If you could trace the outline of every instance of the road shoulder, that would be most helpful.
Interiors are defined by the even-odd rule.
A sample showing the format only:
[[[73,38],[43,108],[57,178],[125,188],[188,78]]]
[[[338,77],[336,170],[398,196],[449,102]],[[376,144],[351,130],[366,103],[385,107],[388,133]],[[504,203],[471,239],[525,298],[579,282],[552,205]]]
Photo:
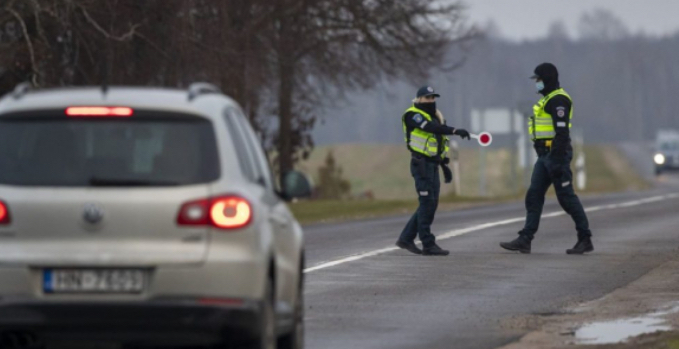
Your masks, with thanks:
[[[671,260],[654,269],[635,281],[597,300],[572,306],[557,314],[530,315],[506,319],[503,323],[504,328],[514,330],[530,331],[518,341],[502,347],[502,349],[582,348],[630,349],[635,348],[679,348],[679,313],[676,308],[679,303],[679,250]],[[668,311],[673,306],[675,309],[659,317],[667,322],[662,325],[672,326],[673,331],[650,333],[631,338],[622,343],[592,345],[576,339],[576,331],[584,325],[596,322],[643,317],[652,313]]]

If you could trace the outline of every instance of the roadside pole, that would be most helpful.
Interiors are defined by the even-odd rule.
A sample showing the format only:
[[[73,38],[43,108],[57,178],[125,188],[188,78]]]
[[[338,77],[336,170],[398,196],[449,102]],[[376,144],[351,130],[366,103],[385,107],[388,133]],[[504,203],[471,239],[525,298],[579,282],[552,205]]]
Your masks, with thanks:
[[[517,175],[519,164],[519,159],[518,153],[520,152],[520,148],[513,147],[512,145],[516,144],[519,137],[516,127],[517,111],[513,109],[510,109],[510,148],[509,146],[510,154],[510,169],[511,181],[513,189],[513,194],[518,194],[519,190],[517,183]]]
[[[522,116],[517,123],[517,127],[522,131],[520,135],[519,146],[522,156],[521,163],[523,171],[523,180],[524,188],[528,188],[530,185],[532,169],[536,160],[536,156],[532,146],[531,136],[527,131],[526,127],[528,126],[529,120],[532,115],[532,107],[534,102],[526,100],[517,103],[517,108]]]
[[[454,192],[456,196],[461,196],[460,168],[459,159],[459,146],[457,141],[453,140],[451,143],[452,152],[451,156],[454,185]]]
[[[479,196],[484,197],[486,196],[486,154],[485,147],[479,147]],[[481,110],[479,116],[479,130],[485,130],[485,110]]]
[[[584,149],[584,137],[580,129],[573,133],[573,138],[575,145],[575,153],[576,151],[575,159],[575,177],[576,185],[578,190],[586,190],[586,165]]]

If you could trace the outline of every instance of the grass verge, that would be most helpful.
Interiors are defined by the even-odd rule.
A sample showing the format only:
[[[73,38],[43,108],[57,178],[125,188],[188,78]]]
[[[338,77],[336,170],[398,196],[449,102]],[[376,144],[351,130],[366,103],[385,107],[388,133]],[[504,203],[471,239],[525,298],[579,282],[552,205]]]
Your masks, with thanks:
[[[377,192],[393,192],[401,190],[411,193],[413,199],[391,199],[328,201],[322,200],[308,201],[304,200],[291,204],[290,207],[297,219],[303,224],[352,220],[413,213],[418,204],[416,199],[411,176],[401,169],[407,167],[407,161],[399,166],[381,164],[381,171],[364,169],[372,163],[364,158],[360,161],[349,161],[345,162],[351,170],[346,172],[354,186],[369,180],[375,183],[371,188],[380,188]],[[585,147],[587,167],[587,189],[578,193],[601,193],[644,189],[650,186],[633,168],[615,146],[602,145]],[[439,209],[441,211],[479,205],[519,200],[523,198],[526,188],[520,183],[512,182],[507,161],[509,155],[498,152],[489,170],[499,172],[490,177],[505,187],[490,190],[491,196],[484,197],[472,196],[463,196],[457,197],[452,194],[445,194],[444,188],[449,189],[453,186],[442,184],[442,193]],[[334,147],[341,160],[351,154],[369,154],[377,151],[392,152],[391,146],[359,145],[343,145]],[[473,171],[474,165],[462,169],[463,187],[475,189],[478,185],[478,174]],[[306,172],[313,173],[316,167],[307,165]],[[470,163],[478,154],[466,154]],[[553,187],[548,193],[549,197],[554,197]],[[513,179],[524,181],[520,174]],[[372,151],[361,151],[365,148]]]
[[[393,215],[408,214],[412,214],[416,209],[419,202],[415,199],[410,200],[315,200],[311,201],[307,200],[296,202],[289,205],[297,220],[302,224],[321,223],[380,217]],[[442,211],[493,203],[505,202],[518,199],[518,197],[486,198],[476,197],[463,197],[447,196],[440,198],[439,205],[439,210]]]

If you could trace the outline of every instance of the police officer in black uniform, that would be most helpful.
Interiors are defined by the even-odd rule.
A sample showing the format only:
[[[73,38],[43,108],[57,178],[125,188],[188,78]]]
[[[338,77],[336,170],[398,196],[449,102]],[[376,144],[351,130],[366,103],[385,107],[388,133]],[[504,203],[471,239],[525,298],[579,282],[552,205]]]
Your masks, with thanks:
[[[445,135],[458,135],[469,140],[470,136],[466,130],[454,128],[446,125],[445,120],[436,107],[435,98],[440,97],[431,86],[424,86],[418,90],[413,105],[402,115],[402,121],[405,139],[408,149],[411,153],[410,171],[415,181],[415,185],[419,200],[419,207],[406,225],[396,243],[397,246],[416,254],[443,256],[448,255],[449,251],[440,248],[436,243],[430,228],[438,205],[440,184],[439,175],[439,166],[443,171],[446,183],[450,183],[452,179],[452,173],[448,167],[448,139]],[[415,245],[414,241],[418,233],[423,246],[422,251]]]
[[[538,229],[544,202],[545,194],[550,185],[554,185],[559,204],[571,217],[575,223],[578,237],[578,241],[573,248],[565,252],[569,254],[581,254],[593,251],[593,247],[588,220],[582,205],[573,190],[572,175],[570,164],[573,154],[569,132],[573,110],[572,98],[560,87],[557,68],[552,63],[544,63],[537,66],[531,78],[535,80],[537,92],[544,95],[533,108],[534,113],[530,120],[530,131],[538,157],[533,169],[530,187],[526,195],[525,202],[527,214],[524,228],[519,233],[519,237],[510,242],[504,242],[500,244],[502,248],[523,253],[531,253],[531,242]]]

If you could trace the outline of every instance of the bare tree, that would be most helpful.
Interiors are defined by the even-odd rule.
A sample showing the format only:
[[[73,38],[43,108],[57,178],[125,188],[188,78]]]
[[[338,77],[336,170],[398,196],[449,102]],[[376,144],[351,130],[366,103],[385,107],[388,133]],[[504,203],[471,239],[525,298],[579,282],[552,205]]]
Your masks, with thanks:
[[[547,36],[549,39],[566,41],[570,40],[570,36],[568,30],[565,25],[563,21],[555,21],[549,27]]]
[[[458,4],[443,4],[426,0],[404,0],[396,2],[385,0],[362,1],[348,0],[280,0],[275,11],[277,17],[272,21],[274,34],[271,38],[271,45],[275,53],[273,62],[278,82],[278,99],[279,131],[277,137],[279,170],[282,175],[292,168],[298,156],[306,156],[313,145],[309,132],[317,117],[316,113],[326,97],[349,90],[370,88],[381,79],[398,77],[421,78],[434,68],[445,69],[453,66],[446,66],[446,55],[452,44],[464,42],[474,37],[477,32],[472,28],[466,27],[462,18],[464,8]]]
[[[195,80],[207,80],[217,84],[241,104],[266,145],[277,148],[280,174],[289,171],[300,157],[306,157],[313,145],[311,134],[320,110],[330,96],[339,97],[346,91],[369,88],[382,79],[399,77],[422,78],[432,69],[449,69],[455,67],[445,55],[453,44],[464,42],[475,35],[475,30],[464,25],[462,5],[426,0],[219,0],[104,0],[7,0],[0,8],[0,41],[5,53],[0,58],[0,91],[6,91],[20,81],[31,81],[38,86],[87,85],[110,84],[184,86]]]
[[[629,36],[629,31],[623,22],[610,11],[602,9],[597,9],[590,13],[583,14],[579,21],[580,38],[587,40],[618,40]]]

